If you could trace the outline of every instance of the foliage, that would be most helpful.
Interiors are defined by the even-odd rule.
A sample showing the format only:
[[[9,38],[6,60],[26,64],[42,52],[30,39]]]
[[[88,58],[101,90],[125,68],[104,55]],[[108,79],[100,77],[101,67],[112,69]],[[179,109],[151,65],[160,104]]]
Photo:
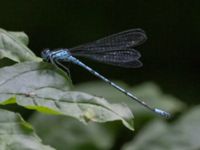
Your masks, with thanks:
[[[0,114],[1,138],[0,136],[1,149],[17,149],[54,149],[50,147],[43,145],[39,137],[42,138],[43,142],[60,150],[69,149],[93,149],[102,150],[111,149],[115,143],[118,135],[121,135],[120,130],[127,131],[119,124],[110,122],[120,120],[124,126],[131,130],[134,130],[133,123],[133,116],[132,112],[134,112],[137,120],[136,124],[138,128],[145,127],[144,131],[140,133],[128,144],[123,148],[124,150],[131,149],[145,149],[145,145],[152,149],[156,148],[165,149],[171,145],[170,149],[180,149],[180,147],[172,146],[180,142],[188,144],[188,148],[199,148],[198,142],[195,141],[195,138],[199,138],[198,134],[190,134],[192,130],[183,118],[171,125],[170,125],[157,116],[157,121],[152,121],[156,116],[132,101],[128,98],[111,87],[102,82],[90,82],[78,85],[73,88],[71,80],[66,73],[50,64],[42,62],[42,59],[36,56],[27,46],[29,40],[27,36],[24,32],[10,32],[0,29],[0,105],[5,106],[12,104],[16,104],[30,110],[36,110],[33,116],[29,116],[29,121],[34,125],[39,138],[34,131],[31,125],[23,120],[20,115],[9,111],[0,109]],[[182,111],[185,106],[180,100],[162,92],[158,86],[154,83],[148,82],[133,88],[119,82],[119,84],[154,106],[163,108],[169,112],[174,113]],[[182,138],[177,138],[172,142],[171,137],[174,132],[179,133]],[[192,118],[188,117],[189,121],[195,122],[194,127],[197,128],[199,122]],[[184,138],[184,134],[189,134],[191,140]],[[150,124],[146,128],[145,125],[149,120]],[[157,137],[161,137],[166,134],[165,137],[157,139]],[[194,115],[193,113],[189,113],[188,116]],[[99,122],[105,124],[98,124],[94,122]],[[129,132],[132,138],[133,132]],[[196,128],[196,133],[200,132]],[[45,115],[37,112],[43,112]]]
[[[25,150],[29,149],[34,150],[54,150],[56,149],[49,147],[51,146],[46,146],[41,143],[41,139],[36,135],[31,125],[23,120],[20,115],[6,110],[0,109],[0,149],[3,150]]]
[[[200,145],[199,141],[200,137],[200,122],[199,118],[200,110],[200,106],[197,106],[181,117],[181,118],[170,125],[161,120],[157,120],[150,122],[136,138],[136,139],[125,146],[123,150],[146,150],[148,146],[148,150],[195,150],[200,149]]]

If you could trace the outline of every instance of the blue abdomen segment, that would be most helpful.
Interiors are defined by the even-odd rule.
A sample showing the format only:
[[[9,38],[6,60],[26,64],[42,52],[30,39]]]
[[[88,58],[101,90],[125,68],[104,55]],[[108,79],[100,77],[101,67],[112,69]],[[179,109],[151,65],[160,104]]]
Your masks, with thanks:
[[[147,108],[152,111],[156,113],[161,116],[168,118],[170,118],[170,114],[169,113],[157,108],[155,108],[155,109],[146,104],[144,101],[142,101],[135,96],[131,93],[122,88],[116,84],[100,74],[91,68],[80,61],[74,57],[72,56],[70,56],[69,59],[72,63],[76,64],[84,68],[94,75],[100,78],[104,81],[112,86],[123,93],[139,103]]]

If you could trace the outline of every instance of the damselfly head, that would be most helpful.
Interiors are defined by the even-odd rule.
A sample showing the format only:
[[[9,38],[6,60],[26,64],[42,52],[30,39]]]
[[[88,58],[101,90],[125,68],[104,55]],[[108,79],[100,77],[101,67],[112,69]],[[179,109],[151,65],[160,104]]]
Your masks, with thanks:
[[[42,57],[44,61],[49,62],[50,56],[51,51],[48,49],[46,49],[42,51],[41,54]]]

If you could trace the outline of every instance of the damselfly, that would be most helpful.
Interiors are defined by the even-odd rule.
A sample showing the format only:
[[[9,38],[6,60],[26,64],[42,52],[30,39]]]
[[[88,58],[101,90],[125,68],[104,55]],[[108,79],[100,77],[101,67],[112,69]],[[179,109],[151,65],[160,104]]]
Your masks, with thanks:
[[[154,112],[162,116],[166,117],[170,117],[169,113],[157,108],[154,108],[147,104],[143,101],[138,98],[133,94],[124,89],[103,76],[82,62],[75,57],[83,57],[91,59],[100,62],[116,66],[128,68],[134,68],[141,67],[142,63],[139,61],[140,53],[133,48],[143,43],[147,38],[145,32],[141,29],[131,29],[115,34],[111,35],[93,42],[78,46],[73,48],[65,49],[60,49],[52,51],[46,49],[42,52],[42,56],[44,60],[53,64],[61,67],[68,70],[61,62],[70,62],[80,66],[84,68],[93,74],[123,93],[132,99],[136,101],[145,107]]]

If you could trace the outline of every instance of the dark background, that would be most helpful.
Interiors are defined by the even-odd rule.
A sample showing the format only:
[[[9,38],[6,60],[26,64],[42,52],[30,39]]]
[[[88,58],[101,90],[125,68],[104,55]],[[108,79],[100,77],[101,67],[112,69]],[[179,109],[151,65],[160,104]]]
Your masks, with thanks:
[[[191,105],[199,103],[200,97],[199,91],[200,87],[199,51],[200,19],[200,1],[176,1],[172,0],[164,1],[156,0],[152,1],[144,0],[59,0],[20,0],[12,1],[0,0],[0,28],[15,31],[23,31],[29,36],[30,40],[29,47],[39,56],[41,51],[45,48],[66,48],[75,46],[87,42],[92,41],[107,35],[132,28],[141,28],[146,31],[148,38],[147,42],[137,48],[141,52],[142,56],[143,67],[138,69],[124,69],[96,63],[89,61],[83,61],[110,79],[121,80],[130,85],[135,85],[147,81],[154,81],[160,85],[164,92],[172,94]],[[71,74],[74,84],[86,81],[97,80],[97,78],[77,66],[71,65]]]

